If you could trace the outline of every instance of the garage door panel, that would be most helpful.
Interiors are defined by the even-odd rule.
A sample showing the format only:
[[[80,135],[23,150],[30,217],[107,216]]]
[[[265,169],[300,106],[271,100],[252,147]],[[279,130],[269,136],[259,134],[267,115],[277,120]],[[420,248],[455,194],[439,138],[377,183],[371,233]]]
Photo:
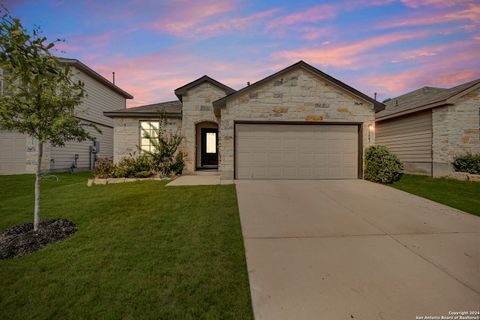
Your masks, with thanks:
[[[357,179],[358,165],[358,127],[353,125],[295,125],[273,124],[237,124],[236,129],[236,170],[238,179]]]

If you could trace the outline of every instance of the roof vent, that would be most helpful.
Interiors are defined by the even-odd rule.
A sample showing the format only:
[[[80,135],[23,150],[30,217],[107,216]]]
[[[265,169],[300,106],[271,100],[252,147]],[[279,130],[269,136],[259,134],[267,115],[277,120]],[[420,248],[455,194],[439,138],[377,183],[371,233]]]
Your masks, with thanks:
[[[247,86],[250,86],[250,82],[247,82]]]
[[[398,106],[398,99],[396,99],[395,102],[395,106]]]

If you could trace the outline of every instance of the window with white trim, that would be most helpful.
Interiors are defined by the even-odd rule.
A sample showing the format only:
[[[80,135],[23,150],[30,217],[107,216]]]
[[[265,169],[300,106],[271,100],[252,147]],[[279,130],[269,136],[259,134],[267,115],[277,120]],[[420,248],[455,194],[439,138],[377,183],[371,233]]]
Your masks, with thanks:
[[[159,123],[159,121],[140,121],[140,149],[143,151],[154,151],[154,147],[151,142],[150,139],[147,138],[148,136],[153,137],[158,137]]]

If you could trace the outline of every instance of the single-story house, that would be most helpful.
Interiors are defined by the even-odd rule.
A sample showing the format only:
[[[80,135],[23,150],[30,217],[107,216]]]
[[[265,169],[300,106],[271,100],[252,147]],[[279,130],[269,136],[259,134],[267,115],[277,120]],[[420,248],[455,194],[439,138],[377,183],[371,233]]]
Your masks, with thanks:
[[[389,100],[385,102],[386,108],[376,113],[376,143],[385,145],[406,164],[406,172],[424,174],[434,176],[447,176],[453,171],[452,164],[455,157],[463,154],[480,152],[480,78],[451,88],[424,87]]]
[[[131,108],[105,112],[114,122],[114,161],[118,161],[139,148],[149,148],[149,140],[144,138],[144,133],[158,120],[158,110],[166,114],[170,129],[178,129],[184,137],[182,150],[187,153],[186,174],[205,169],[218,170],[222,180],[243,179],[353,179],[363,177],[363,149],[374,142],[373,126],[376,112],[384,108],[383,104],[304,62],[301,61],[237,91],[207,76],[202,77],[174,90],[178,100]]]
[[[74,59],[58,58],[63,63],[69,65],[73,68],[75,78],[84,82],[87,95],[76,109],[76,116],[87,122],[95,125],[102,131],[99,133],[93,128],[87,127],[88,131],[97,138],[96,148],[92,148],[94,144],[90,141],[78,142],[69,142],[63,147],[55,147],[46,145],[44,149],[44,160],[42,164],[43,170],[54,171],[68,171],[72,166],[78,169],[88,169],[92,168],[96,157],[113,157],[113,120],[103,115],[103,112],[126,107],[126,100],[134,97],[123,90],[78,60]],[[0,174],[10,174],[33,173],[37,162],[37,143],[33,138],[19,132],[0,130]]]

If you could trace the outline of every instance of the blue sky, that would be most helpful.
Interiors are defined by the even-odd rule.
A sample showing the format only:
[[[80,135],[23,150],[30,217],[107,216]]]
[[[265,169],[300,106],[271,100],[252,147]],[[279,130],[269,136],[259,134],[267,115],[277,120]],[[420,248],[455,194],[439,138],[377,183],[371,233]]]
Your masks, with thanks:
[[[7,0],[4,5],[29,28],[38,24],[49,39],[63,38],[67,41],[58,45],[57,55],[79,59],[110,79],[112,70],[116,72],[117,84],[136,97],[128,104],[132,106],[174,99],[173,89],[206,74],[236,89],[245,86],[247,81],[254,82],[301,59],[371,96],[376,92],[381,100],[424,86],[448,87],[480,77],[480,2],[472,0],[409,0],[283,1],[210,0],[142,1],[138,0],[124,1],[43,1]]]

